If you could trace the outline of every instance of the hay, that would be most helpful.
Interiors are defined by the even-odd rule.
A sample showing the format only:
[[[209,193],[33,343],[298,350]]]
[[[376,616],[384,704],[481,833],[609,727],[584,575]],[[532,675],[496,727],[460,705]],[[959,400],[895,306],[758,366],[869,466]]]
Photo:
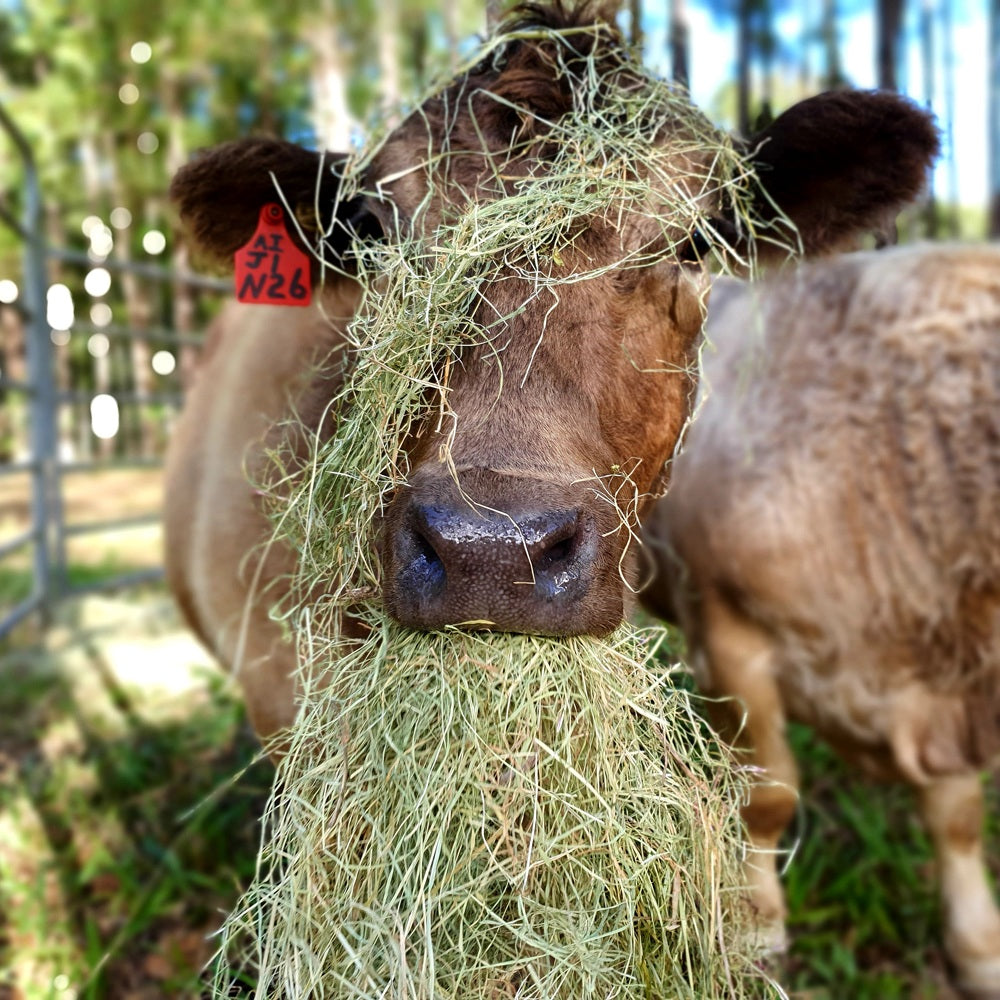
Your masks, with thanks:
[[[487,346],[512,317],[473,326],[485,283],[506,272],[529,278],[535,294],[618,267],[640,267],[669,253],[705,222],[705,204],[724,205],[745,230],[765,236],[749,212],[753,177],[730,143],[680,96],[633,65],[610,79],[574,50],[575,33],[522,32],[552,44],[560,72],[572,75],[576,109],[545,129],[550,151],[544,172],[497,180],[504,197],[465,205],[424,233],[419,217],[400,239],[358,245],[356,263],[365,298],[351,329],[352,367],[334,406],[341,422],[332,440],[319,442],[305,475],[289,455],[275,455],[275,536],[301,555],[290,597],[277,610],[300,649],[302,704],[265,821],[258,875],[223,929],[214,996],[239,996],[240,983],[256,983],[252,996],[433,1000],[744,997],[765,989],[749,955],[737,948],[741,851],[738,806],[744,787],[725,752],[706,736],[689,697],[660,663],[665,633],[624,628],[609,641],[482,634],[405,632],[387,620],[380,608],[376,532],[384,504],[409,473],[403,442],[428,419],[455,426],[448,404],[449,367],[470,347]],[[647,239],[591,269],[561,265],[593,218],[622,227],[639,216],[653,224]],[[363,643],[340,639],[345,611],[371,628]],[[358,189],[371,153],[347,173],[345,197]],[[716,233],[717,263],[724,267],[737,252]],[[496,43],[477,59],[503,58]],[[634,532],[634,512],[622,517]]]
[[[653,656],[658,639],[626,633],[608,644],[582,639],[559,643],[524,636],[413,634],[385,624],[364,647],[339,660],[333,685],[309,692],[267,821],[258,877],[226,927],[227,942],[247,948],[241,961],[257,980],[257,997],[552,998],[614,997],[669,998],[749,996],[754,976],[745,956],[729,952],[737,907],[738,791],[725,759]],[[217,984],[217,996],[226,996],[241,970],[238,965]]]

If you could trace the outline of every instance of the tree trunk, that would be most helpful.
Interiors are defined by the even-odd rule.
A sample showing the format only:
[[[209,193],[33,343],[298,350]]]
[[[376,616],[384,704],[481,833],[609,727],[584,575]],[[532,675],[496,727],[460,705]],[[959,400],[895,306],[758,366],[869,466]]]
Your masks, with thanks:
[[[671,64],[673,80],[686,89],[690,90],[690,79],[689,60],[690,56],[689,29],[685,0],[671,0],[670,9],[669,32],[669,44],[671,55]]]
[[[936,85],[934,38],[934,15],[935,0],[922,0],[919,31],[923,81],[924,101],[928,110],[933,110]],[[932,178],[924,214],[925,220],[926,235],[931,238],[937,238],[939,227],[939,218]]]
[[[737,131],[746,138],[751,132],[750,107],[750,56],[752,0],[739,0],[737,11]]]
[[[799,41],[799,84],[802,92],[808,92],[812,89],[813,79],[811,56],[813,26],[813,7],[812,0],[801,0],[801,33]]]
[[[988,98],[989,118],[988,125],[989,147],[989,214],[988,235],[992,238],[1000,238],[1000,0],[990,0],[989,14],[990,18],[989,27],[990,37],[988,75]]]
[[[401,58],[403,66],[409,66],[416,93],[422,94],[430,81],[428,71],[428,53],[430,45],[429,29],[426,17],[412,14],[402,20],[403,28],[402,39],[408,39],[409,44]],[[457,63],[457,53],[456,44],[449,39],[450,28],[446,27],[445,31],[449,70],[455,71]]]
[[[948,232],[953,239],[960,235],[959,214],[959,186],[954,138],[955,103],[955,62],[954,39],[951,2],[944,2],[941,10],[943,97],[944,105],[943,114],[946,132],[945,143],[947,151],[946,168],[948,200],[947,216]]]
[[[774,118],[774,62],[778,47],[778,40],[775,33],[773,20],[773,3],[769,0],[765,0],[758,7],[760,18],[758,48],[760,53],[761,71],[761,108],[753,131],[760,131],[770,125]]]
[[[85,440],[86,447],[80,452],[79,457],[84,458],[90,457],[92,442],[89,437],[89,408],[85,405],[72,403],[60,409],[53,418],[56,422],[59,449],[76,454],[78,445],[73,439],[73,428],[82,420],[87,436]],[[69,247],[69,241],[62,209],[50,200],[45,209],[45,223],[47,247]],[[73,390],[69,348],[65,345],[56,345],[52,351],[53,375],[57,392]],[[63,263],[56,258],[48,258],[46,279],[49,284],[62,283],[66,278]],[[80,302],[74,299],[74,315],[79,319],[78,309]]]
[[[630,40],[633,47],[637,50],[641,50],[643,43],[642,12],[642,4],[641,0],[628,0],[628,9],[630,17]]]
[[[131,387],[138,400],[131,405],[131,421],[126,407],[122,405],[119,437],[124,438],[126,452],[136,449],[141,456],[156,455],[157,423],[143,400],[151,394],[153,386],[150,345],[147,338],[152,316],[152,306],[148,288],[129,267],[133,260],[128,233],[118,236],[114,241],[112,254],[122,268],[117,275],[124,301],[128,331],[128,367],[131,377]],[[115,139],[109,131],[102,135],[103,152],[108,166],[108,186],[113,201],[119,205],[125,205],[128,199],[117,165]],[[128,425],[137,429],[133,440],[129,440]]]
[[[189,283],[177,276],[171,281],[171,323],[173,331],[181,340],[173,346],[182,389],[187,388],[193,379],[200,352],[190,341],[194,334],[196,307],[196,292]],[[184,112],[180,84],[176,76],[164,74],[161,85],[162,98],[168,121],[167,167],[168,175],[173,177],[188,158],[183,135]],[[171,248],[171,271],[176,276],[189,269],[188,249],[179,230],[174,237]],[[266,122],[266,116],[262,115],[262,123]]]
[[[305,39],[312,52],[311,78],[312,84],[312,119],[318,142],[322,148],[339,151],[349,150],[354,123],[348,107],[346,80],[347,67],[344,63],[335,6],[332,0],[324,0],[318,5],[317,16],[304,22]]]
[[[259,64],[259,72],[263,79],[259,87],[257,101],[257,128],[262,135],[273,137],[281,137],[282,128],[275,104],[275,95],[277,88],[277,83],[274,70],[277,63],[273,53],[273,41],[269,39],[263,43]],[[176,80],[170,82],[176,91]],[[173,130],[173,118],[171,118],[171,125]],[[173,170],[169,175],[173,177]]]
[[[898,77],[897,73],[899,42],[904,13],[904,0],[878,0],[876,23],[876,77],[877,87],[881,89],[898,90]]]
[[[14,382],[23,382],[27,379],[24,324],[21,314],[17,307],[0,304],[0,374]],[[14,393],[9,396],[5,390],[0,389],[0,462],[10,463],[29,454],[27,426],[24,412],[26,404],[22,393]]]
[[[93,133],[94,126],[91,124],[82,130],[77,146],[84,190],[91,212],[100,215],[101,175],[99,157]]]
[[[485,10],[486,18],[486,30],[488,35],[494,33],[497,27],[503,18],[504,6],[503,0],[486,0]]]
[[[177,277],[172,284],[172,327],[179,340],[175,347],[179,381],[182,393],[189,390],[193,383],[198,369],[202,349],[193,342],[196,322],[196,295],[190,284]],[[174,244],[171,265],[176,275],[189,270],[189,258],[187,246],[178,239]]]
[[[445,0],[443,9],[444,15],[444,27],[449,59],[449,67],[452,72],[456,72],[459,62],[459,0]],[[420,84],[424,85],[427,81],[422,79]]]
[[[391,127],[398,123],[401,93],[400,80],[400,24],[397,0],[378,0],[376,7],[376,31],[378,50],[379,80],[379,97],[386,124]]]
[[[838,30],[839,14],[837,0],[823,0],[822,10],[821,34],[826,56],[825,78],[824,84],[827,89],[836,89],[842,87],[845,81],[841,63]]]
[[[4,377],[16,382],[24,382],[27,378],[25,334],[23,318],[17,307],[0,304],[0,372]]]

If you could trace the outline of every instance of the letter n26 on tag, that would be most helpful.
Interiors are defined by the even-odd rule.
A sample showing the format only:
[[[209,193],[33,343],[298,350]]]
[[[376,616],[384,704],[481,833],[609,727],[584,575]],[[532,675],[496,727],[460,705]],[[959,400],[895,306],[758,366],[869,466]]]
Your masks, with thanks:
[[[296,246],[286,228],[282,206],[269,202],[262,207],[254,236],[235,253],[235,283],[237,299],[241,302],[293,306],[305,306],[311,303],[311,270],[308,255]]]

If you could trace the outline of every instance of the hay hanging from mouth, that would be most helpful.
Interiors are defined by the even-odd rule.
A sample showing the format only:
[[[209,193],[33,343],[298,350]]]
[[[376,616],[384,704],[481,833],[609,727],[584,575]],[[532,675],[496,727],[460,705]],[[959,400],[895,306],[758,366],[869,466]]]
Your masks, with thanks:
[[[304,708],[268,814],[258,877],[227,924],[224,945],[232,965],[216,984],[216,996],[229,996],[240,981],[257,984],[252,996],[488,1000],[504,998],[729,998],[750,996],[762,985],[747,956],[732,948],[739,927],[737,786],[720,748],[705,735],[688,699],[655,662],[657,639],[627,633],[608,643],[580,639],[560,643],[521,636],[416,634],[386,624],[366,646],[338,660],[334,684],[306,692]]]
[[[766,992],[766,984],[740,945],[741,844],[738,806],[745,787],[727,754],[706,733],[688,696],[663,665],[665,633],[623,627],[611,640],[555,640],[487,633],[413,633],[388,622],[380,604],[377,525],[387,499],[410,473],[403,443],[428,420],[449,425],[448,372],[466,350],[489,344],[514,316],[472,325],[484,284],[510,272],[528,280],[535,294],[617,268],[641,267],[674,253],[698,226],[712,233],[705,206],[734,212],[744,233],[764,232],[750,212],[753,177],[730,143],[679,95],[635,66],[601,77],[593,57],[579,57],[576,32],[524,31],[523,40],[544,39],[573,83],[574,110],[544,127],[545,168],[497,175],[498,198],[461,204],[427,230],[418,214],[390,241],[358,245],[356,264],[365,299],[351,327],[351,369],[332,407],[339,415],[338,434],[317,446],[305,473],[287,455],[275,455],[275,536],[301,556],[290,599],[277,608],[300,650],[302,703],[266,816],[258,874],[223,928],[215,997],[455,1000],[622,998],[737,998]],[[623,233],[644,230],[615,260],[580,266],[579,235],[594,218]],[[345,178],[345,198],[365,187],[369,154]],[[346,613],[369,629],[365,640],[349,641],[340,634]],[[723,267],[738,255],[716,231],[717,262]],[[428,178],[445,153],[429,149]],[[496,43],[477,59],[503,58]]]

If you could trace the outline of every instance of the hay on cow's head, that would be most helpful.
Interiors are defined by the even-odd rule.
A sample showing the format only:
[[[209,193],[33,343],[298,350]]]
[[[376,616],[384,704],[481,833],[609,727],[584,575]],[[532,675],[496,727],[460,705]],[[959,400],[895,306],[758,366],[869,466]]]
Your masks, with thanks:
[[[380,607],[375,526],[386,498],[409,474],[403,443],[418,425],[448,411],[448,369],[460,352],[494,335],[469,323],[482,283],[512,268],[540,290],[597,274],[560,269],[560,256],[586,220],[647,216],[659,234],[612,265],[638,268],[705,225],[704,200],[725,204],[752,231],[749,169],[730,145],[680,96],[632,65],[627,83],[598,76],[593,59],[578,60],[570,36],[542,32],[574,82],[575,110],[545,127],[546,169],[518,178],[502,200],[470,203],[436,229],[358,248],[358,270],[366,298],[352,327],[352,368],[338,400],[339,432],[318,446],[306,476],[289,471],[275,534],[301,554],[291,602],[280,609],[301,651],[302,706],[267,814],[258,875],[224,928],[216,996],[229,996],[241,974],[257,981],[255,996],[491,1000],[499,998],[742,997],[761,989],[749,955],[734,945],[740,910],[739,782],[725,753],[706,735],[688,697],[659,662],[663,633],[624,628],[610,640],[552,640],[492,633],[409,633],[387,621]],[[367,640],[350,644],[338,634],[346,610],[371,626]],[[684,123],[673,143],[656,122]],[[692,170],[677,175],[690,150]]]

